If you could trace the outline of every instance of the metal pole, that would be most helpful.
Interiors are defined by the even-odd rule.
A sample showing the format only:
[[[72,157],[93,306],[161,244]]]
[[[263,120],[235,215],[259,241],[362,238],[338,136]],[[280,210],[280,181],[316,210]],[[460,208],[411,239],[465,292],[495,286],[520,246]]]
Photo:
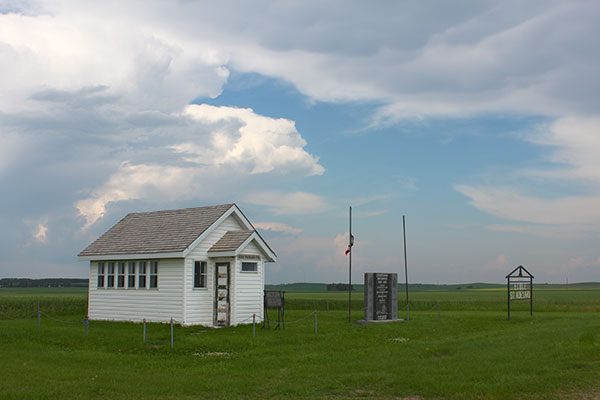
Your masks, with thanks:
[[[530,316],[532,316],[533,298],[533,278],[530,278]]]
[[[351,323],[351,289],[352,291],[351,281],[352,249],[352,208],[350,205],[349,210],[349,285],[348,289],[349,297],[349,314],[348,318],[349,318],[348,322]]]
[[[253,337],[255,337],[256,332],[255,328],[256,318],[255,319],[256,315],[257,314],[253,314]]]
[[[171,335],[171,348],[175,347],[174,346],[173,324],[173,320],[172,317],[170,321]]]
[[[407,262],[406,243],[405,222],[405,216],[403,216],[403,227],[404,249],[404,254],[405,284],[406,298],[407,320],[408,321],[410,320],[409,309],[408,285],[407,266]]]
[[[40,303],[38,300],[37,304],[37,308],[38,322],[38,330],[41,330],[41,316]]]
[[[507,280],[507,302],[508,316],[508,320],[510,320],[510,277],[508,277]]]
[[[145,345],[146,341],[146,320],[144,317],[143,322],[143,342]]]
[[[84,319],[84,323],[86,331],[86,338],[88,335],[89,319],[90,318],[86,315]]]
[[[315,319],[315,334],[317,334],[317,312],[315,309],[314,313]]]

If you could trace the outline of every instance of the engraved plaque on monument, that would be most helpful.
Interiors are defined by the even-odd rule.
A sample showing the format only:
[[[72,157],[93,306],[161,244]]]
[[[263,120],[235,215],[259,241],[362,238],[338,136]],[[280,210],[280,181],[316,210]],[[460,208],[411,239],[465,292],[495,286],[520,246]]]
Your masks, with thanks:
[[[364,273],[364,291],[365,319],[370,321],[379,320],[397,320],[397,273]]]

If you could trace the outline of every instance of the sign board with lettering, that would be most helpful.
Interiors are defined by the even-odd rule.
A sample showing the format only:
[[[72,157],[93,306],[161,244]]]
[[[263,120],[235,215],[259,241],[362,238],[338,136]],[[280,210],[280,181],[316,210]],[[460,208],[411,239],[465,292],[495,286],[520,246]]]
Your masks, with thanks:
[[[393,320],[397,319],[397,273],[364,273],[364,292],[365,320]]]
[[[508,318],[510,321],[511,301],[526,300],[530,300],[530,315],[532,315],[533,295],[533,282],[534,276],[529,273],[521,264],[506,276],[507,282],[507,294],[508,314]]]
[[[277,325],[275,329],[279,329],[281,325],[285,328],[284,314],[285,306],[284,291],[274,290],[264,290],[264,313],[263,328],[267,327],[270,328],[269,314],[268,311],[270,309],[277,309]]]
[[[264,292],[264,307],[267,308],[281,308],[282,306],[282,291],[266,290]]]
[[[511,286],[509,290],[510,294],[510,300],[525,300],[531,298],[531,285],[527,282],[511,282]]]

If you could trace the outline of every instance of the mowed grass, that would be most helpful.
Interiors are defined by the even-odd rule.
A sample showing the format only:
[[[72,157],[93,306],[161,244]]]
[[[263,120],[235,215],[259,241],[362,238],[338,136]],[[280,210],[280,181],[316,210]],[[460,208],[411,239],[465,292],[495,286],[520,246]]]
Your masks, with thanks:
[[[20,321],[0,319],[0,399],[82,398],[152,399],[233,398],[393,398],[415,396],[426,398],[578,398],[599,394],[600,362],[600,316],[593,309],[600,305],[600,292],[576,291],[564,296],[562,292],[536,293],[534,307],[547,307],[548,311],[535,311],[531,318],[521,301],[510,321],[506,320],[505,294],[485,291],[428,294],[421,298],[416,292],[410,322],[362,326],[347,323],[347,310],[334,309],[342,299],[332,295],[329,314],[318,306],[316,335],[313,307],[302,309],[301,304],[326,304],[326,292],[289,296],[285,330],[258,330],[253,338],[251,325],[224,329],[207,329],[199,327],[175,327],[175,348],[170,347],[170,327],[163,324],[148,324],[147,343],[142,344],[142,324],[91,321],[88,338],[82,324],[64,324],[43,317],[39,332],[36,318]],[[8,298],[19,299],[29,307],[28,297],[37,297],[44,293],[7,293],[0,290],[0,311]],[[60,319],[77,322],[83,314],[63,312]],[[430,312],[420,308],[440,300],[440,319],[435,306]],[[74,302],[85,300],[85,294],[62,294]],[[451,310],[443,304],[460,305],[463,309]],[[362,316],[360,310],[353,310],[354,321]],[[478,303],[485,303],[488,309],[481,310]],[[576,308],[567,312],[562,306]],[[271,322],[277,317],[271,311]]]
[[[458,290],[423,291],[409,292],[409,305],[411,310],[427,310],[436,308],[439,301],[441,311],[493,311],[506,312],[507,306],[507,294],[505,289],[464,289]],[[533,293],[534,302],[533,307],[534,311],[552,312],[563,311],[583,311],[600,312],[600,289],[580,289],[576,290],[554,289],[535,289]],[[348,292],[326,292],[309,294],[297,293],[285,293],[286,304],[293,308],[316,309],[326,309],[328,304],[330,310],[348,310]],[[363,292],[352,292],[352,309],[358,311],[362,310],[364,297]],[[529,309],[529,301],[521,301],[511,303],[511,309],[522,310]],[[405,292],[398,293],[399,313],[406,308]]]

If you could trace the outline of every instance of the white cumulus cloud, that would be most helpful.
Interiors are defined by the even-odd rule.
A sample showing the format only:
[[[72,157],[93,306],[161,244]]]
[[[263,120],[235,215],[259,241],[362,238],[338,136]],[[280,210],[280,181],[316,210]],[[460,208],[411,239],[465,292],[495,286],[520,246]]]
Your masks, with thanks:
[[[33,235],[33,238],[40,243],[46,243],[47,241],[47,236],[48,226],[41,223],[37,225],[36,231]]]
[[[291,170],[305,169],[307,175],[320,175],[324,172],[324,168],[318,164],[318,158],[305,151],[306,142],[296,129],[294,121],[282,118],[276,119],[256,114],[250,108],[219,107],[203,104],[201,105],[190,105],[185,108],[183,115],[202,124],[212,126],[211,143],[196,143],[192,142],[180,143],[173,146],[174,151],[186,154],[186,159],[203,163],[241,165],[248,165],[252,174],[272,172],[285,173]]]
[[[286,119],[275,119],[260,115],[248,109],[202,105],[188,105],[183,112],[173,116],[188,128],[171,139],[175,143],[156,148],[153,162],[136,163],[123,161],[102,185],[92,189],[88,197],[77,201],[76,208],[85,221],[84,230],[105,215],[107,204],[125,200],[150,199],[156,202],[180,199],[198,198],[218,190],[230,192],[245,185],[239,182],[251,175],[307,175],[322,174],[324,169],[318,162],[318,158],[305,151],[306,142],[295,128],[294,122]],[[301,213],[308,211],[312,212],[324,207],[324,202],[320,197],[306,193],[280,194],[289,207],[298,207]],[[267,201],[268,195],[263,193],[252,197],[253,199]]]
[[[525,225],[509,225],[493,224],[490,229],[500,231],[521,232],[544,236],[559,237],[576,237],[600,230],[600,175],[600,164],[598,154],[600,154],[600,119],[591,117],[565,117],[528,135],[527,139],[547,147],[548,151],[547,161],[551,162],[551,167],[544,169],[530,169],[519,171],[516,179],[524,182],[532,178],[541,179],[549,185],[563,182],[578,186],[578,193],[555,196],[547,196],[529,192],[523,185],[463,184],[455,185],[456,190],[469,198],[470,204],[482,211],[507,220],[529,223]]]

